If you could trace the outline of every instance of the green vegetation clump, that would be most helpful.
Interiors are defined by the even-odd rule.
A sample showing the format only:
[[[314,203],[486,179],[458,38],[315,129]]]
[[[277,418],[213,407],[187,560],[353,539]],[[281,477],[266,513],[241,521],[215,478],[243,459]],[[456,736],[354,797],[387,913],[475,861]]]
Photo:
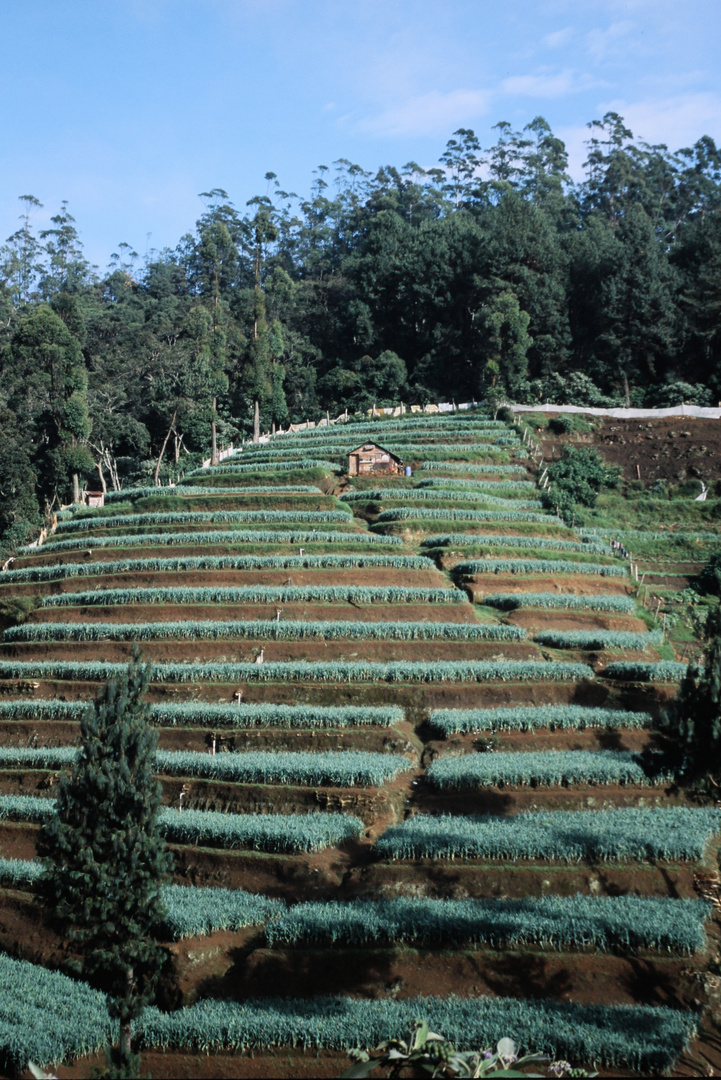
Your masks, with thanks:
[[[572,552],[584,554],[605,554],[609,551],[607,545],[590,542],[565,540],[552,537],[537,537],[533,535],[516,535],[460,533],[426,536],[421,542],[421,547],[499,547],[531,548],[541,550],[552,550],[562,552]]]
[[[47,541],[40,549],[22,548],[20,554],[36,554],[48,551],[57,552],[105,547],[163,546],[194,546],[222,544],[308,544],[312,543],[333,544],[360,544],[372,546],[381,545],[397,546],[403,543],[399,537],[368,533],[332,532],[301,530],[276,531],[264,530],[247,531],[236,529],[214,531],[153,533],[112,535],[103,535]]]
[[[197,511],[137,514],[126,514],[103,517],[78,517],[60,521],[57,527],[57,532],[80,531],[91,530],[98,527],[111,528],[140,524],[144,527],[161,524],[220,523],[244,523],[257,522],[262,523],[285,522],[310,523],[348,522],[351,512],[345,510],[325,511],[274,511],[270,510],[216,511],[210,510],[206,512]]]
[[[515,610],[523,607],[571,610],[603,611],[617,613],[634,613],[635,603],[632,597],[618,594],[604,595],[584,595],[547,592],[516,592],[491,594],[483,597],[483,604],[505,610]]]
[[[359,604],[381,603],[438,604],[456,604],[469,602],[463,592],[450,588],[419,588],[399,586],[343,586],[303,585],[274,586],[251,585],[247,586],[219,586],[135,588],[114,588],[85,592],[53,594],[43,597],[41,607],[109,606],[164,603],[184,605],[201,604],[311,602],[321,603],[348,602]]]
[[[578,631],[566,631],[551,630],[535,632],[534,639],[540,644],[554,648],[574,648],[590,650],[616,649],[621,650],[647,650],[650,646],[661,644],[663,638],[660,630],[643,633],[628,631],[610,631],[600,630]]]
[[[429,766],[428,775],[429,782],[440,789],[457,789],[502,785],[525,786],[564,786],[569,784],[618,785],[628,784],[645,785],[656,782],[656,778],[649,775],[643,767],[640,756],[631,752],[616,750],[601,750],[597,751],[576,750],[570,751],[493,752],[438,758]],[[667,779],[666,775],[658,779]]]
[[[721,811],[717,809],[678,807],[628,808],[597,811],[540,811],[501,817],[487,815],[471,817],[443,815],[438,817],[418,814],[398,825],[391,826],[377,841],[379,854],[391,858],[445,858],[554,860],[571,862],[586,861],[652,861],[701,860],[712,838],[721,828]]]
[[[558,560],[504,559],[487,558],[479,560],[469,560],[458,563],[452,568],[455,574],[473,575],[497,573],[524,574],[561,574],[565,573],[609,577],[628,577],[628,571],[626,565],[588,563]]]
[[[603,673],[608,678],[630,681],[649,682],[679,682],[687,675],[688,664],[672,661],[647,662],[635,661],[616,661],[607,665]]]
[[[550,515],[519,510],[498,509],[494,510],[437,509],[433,508],[400,507],[383,510],[377,519],[379,523],[395,522],[408,520],[489,521],[519,521],[555,525],[564,524],[558,518]]]
[[[433,731],[444,737],[454,734],[481,731],[534,731],[540,729],[556,730],[617,729],[637,730],[651,727],[652,717],[646,713],[594,707],[567,705],[555,706],[547,705],[531,706],[485,709],[455,709],[433,710],[429,718],[429,725]]]

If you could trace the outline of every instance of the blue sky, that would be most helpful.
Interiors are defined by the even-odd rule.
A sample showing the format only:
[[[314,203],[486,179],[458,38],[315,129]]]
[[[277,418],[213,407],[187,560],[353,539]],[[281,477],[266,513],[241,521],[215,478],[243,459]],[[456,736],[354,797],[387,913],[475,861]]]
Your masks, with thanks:
[[[264,173],[274,171],[285,189],[308,194],[314,168],[345,157],[367,169],[412,161],[432,167],[456,128],[472,126],[485,146],[493,140],[492,125],[503,119],[520,128],[540,113],[568,144],[573,174],[580,176],[587,122],[612,109],[621,113],[636,134],[676,149],[707,133],[721,142],[721,66],[718,60],[721,0],[406,0],[17,0],[3,0],[0,63],[4,108],[1,115],[0,240],[17,229],[18,195],[34,194],[45,206],[34,218],[42,229],[66,198],[91,260],[104,267],[121,240],[140,251],[175,245],[204,208],[197,194],[212,187],[225,187],[238,206],[266,189]]]

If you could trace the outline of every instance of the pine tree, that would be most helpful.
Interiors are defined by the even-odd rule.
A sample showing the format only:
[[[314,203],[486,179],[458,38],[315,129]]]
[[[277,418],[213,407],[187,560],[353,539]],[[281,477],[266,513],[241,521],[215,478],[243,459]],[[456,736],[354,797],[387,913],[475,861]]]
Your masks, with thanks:
[[[706,627],[707,643],[701,670],[689,666],[678,695],[664,716],[663,729],[669,740],[668,757],[679,769],[681,775],[688,780],[718,779],[721,774],[721,609],[715,608],[710,611]]]
[[[148,722],[148,705],[142,701],[150,678],[150,666],[141,664],[136,651],[126,671],[107,683],[81,722],[80,750],[71,774],[60,779],[56,814],[43,829],[40,852],[46,857],[45,894],[50,908],[81,955],[81,974],[95,980],[109,995],[110,1014],[119,1020],[119,1045],[110,1053],[110,1076],[135,1076],[138,1063],[132,1052],[131,1025],[151,999],[165,957],[152,932],[164,915],[160,889],[171,868],[171,858],[157,829],[162,790],[153,773],[157,735]]]

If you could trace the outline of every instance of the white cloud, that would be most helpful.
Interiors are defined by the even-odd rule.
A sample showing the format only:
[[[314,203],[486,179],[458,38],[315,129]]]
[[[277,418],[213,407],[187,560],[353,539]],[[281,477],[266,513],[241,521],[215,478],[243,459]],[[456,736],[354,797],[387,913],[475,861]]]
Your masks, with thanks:
[[[588,51],[596,62],[608,59],[609,55],[618,51],[619,46],[631,33],[634,29],[635,24],[627,19],[610,24],[607,30],[594,29],[586,34],[586,43]]]
[[[596,114],[599,119],[607,112],[618,112],[635,137],[652,145],[665,144],[673,151],[692,145],[704,134],[708,134],[717,141],[721,141],[721,96],[710,92],[684,95],[677,97],[632,103],[619,99],[599,104]],[[569,158],[569,173],[576,180],[583,179],[583,164],[587,157],[587,148],[584,144],[594,133],[585,125],[559,128],[557,134],[565,143]]]
[[[533,75],[514,76],[505,79],[501,84],[501,89],[505,93],[535,97],[553,98],[560,97],[578,90],[587,89],[589,85],[589,80],[587,76],[578,78],[572,70],[568,69],[554,74],[548,73],[541,73]]]
[[[410,97],[386,107],[376,114],[362,119],[355,125],[358,131],[382,137],[395,137],[399,136],[449,134],[454,130],[469,123],[488,110],[490,95],[484,91],[460,89],[444,93],[436,90]]]
[[[546,35],[542,39],[542,44],[549,48],[558,48],[568,43],[573,35],[574,31],[572,27],[569,26]]]

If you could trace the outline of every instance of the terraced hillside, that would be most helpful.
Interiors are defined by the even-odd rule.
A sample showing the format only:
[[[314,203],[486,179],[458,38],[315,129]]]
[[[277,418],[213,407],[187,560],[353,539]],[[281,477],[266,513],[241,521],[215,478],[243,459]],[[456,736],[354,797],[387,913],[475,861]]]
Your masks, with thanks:
[[[717,945],[710,903],[698,896],[699,880],[715,869],[721,810],[695,805],[657,766],[659,708],[673,695],[684,667],[638,600],[636,582],[600,532],[573,530],[542,508],[533,464],[515,428],[475,413],[351,424],[274,437],[170,488],[117,493],[102,511],[64,512],[42,547],[25,548],[0,578],[0,599],[14,598],[25,619],[5,631],[0,660],[0,936],[2,980],[27,1002],[21,1032],[0,1015],[6,1068],[78,1055],[80,1063],[59,1075],[88,1075],[108,1032],[104,1002],[95,991],[62,977],[63,945],[44,925],[34,894],[39,823],[53,811],[53,780],[73,758],[80,714],[102,680],[126,661],[136,640],[155,667],[149,697],[160,734],[157,767],[164,793],[163,830],[176,859],[164,933],[172,960],[158,1007],[148,1011],[139,1034],[152,1075],[228,1075],[228,1054],[244,1054],[232,1075],[336,1075],[346,1047],[379,1042],[422,1015],[460,1046],[487,1045],[508,1034],[525,1047],[620,1074],[693,1069],[709,1055],[703,974]],[[376,438],[412,466],[413,476],[347,480],[346,453],[366,437]],[[61,1017],[53,1005],[60,997],[72,1006]],[[710,516],[696,527],[716,535]]]

